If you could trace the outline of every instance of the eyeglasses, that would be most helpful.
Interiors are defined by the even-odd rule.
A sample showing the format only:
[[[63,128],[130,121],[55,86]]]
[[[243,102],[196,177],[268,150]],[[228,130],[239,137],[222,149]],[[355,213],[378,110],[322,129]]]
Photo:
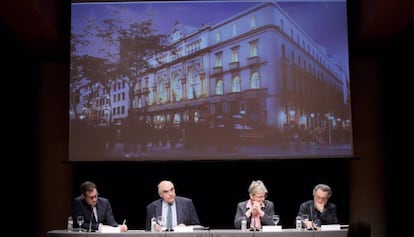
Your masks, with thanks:
[[[92,196],[86,196],[86,199],[93,200],[98,198],[98,194],[96,194]]]
[[[324,202],[328,200],[328,197],[326,196],[321,196],[315,195],[315,200],[318,201]]]
[[[255,193],[254,198],[259,199],[265,199],[267,196],[267,194],[259,194],[261,195],[256,194]]]

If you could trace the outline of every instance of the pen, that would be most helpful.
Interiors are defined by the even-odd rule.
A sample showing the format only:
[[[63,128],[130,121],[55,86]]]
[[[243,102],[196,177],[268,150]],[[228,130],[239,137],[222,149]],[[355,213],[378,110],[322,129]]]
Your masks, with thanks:
[[[124,218],[122,226],[123,225],[127,224],[126,223],[126,218],[125,220]]]

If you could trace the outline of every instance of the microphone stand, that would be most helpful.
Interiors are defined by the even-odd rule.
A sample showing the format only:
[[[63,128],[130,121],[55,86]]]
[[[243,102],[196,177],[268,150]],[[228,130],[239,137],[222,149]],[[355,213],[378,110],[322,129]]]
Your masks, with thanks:
[[[313,210],[312,210],[314,207],[312,203],[310,205],[310,218],[309,219],[312,223],[312,228],[311,226],[310,230],[314,230],[317,228],[314,227],[313,214]]]

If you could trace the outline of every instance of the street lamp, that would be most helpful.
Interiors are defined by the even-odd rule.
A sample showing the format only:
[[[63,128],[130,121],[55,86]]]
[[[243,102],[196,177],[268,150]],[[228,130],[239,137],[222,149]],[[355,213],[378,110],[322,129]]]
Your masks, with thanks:
[[[310,119],[311,117],[310,122],[310,126],[311,124],[310,128],[314,128],[315,126],[315,115],[312,111],[312,113],[310,113]]]
[[[332,126],[334,118],[334,116],[330,114],[327,115],[328,121],[328,144],[331,145],[332,143]]]
[[[245,126],[245,110],[241,110],[240,113],[240,114],[242,118],[241,117],[242,121],[241,119],[242,124],[242,128],[244,132]]]

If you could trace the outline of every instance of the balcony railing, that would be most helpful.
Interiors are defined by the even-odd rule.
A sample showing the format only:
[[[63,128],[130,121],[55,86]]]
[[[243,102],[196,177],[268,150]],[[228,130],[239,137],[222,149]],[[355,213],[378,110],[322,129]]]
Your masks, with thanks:
[[[249,66],[250,65],[254,65],[259,63],[260,61],[260,60],[259,56],[255,56],[247,58]]]
[[[215,74],[219,74],[223,73],[223,67],[221,66],[216,66],[218,67],[214,67],[213,70],[213,76]]]
[[[240,63],[238,62],[232,62],[228,64],[230,65],[229,66],[230,70],[235,70],[239,68],[240,67]]]

